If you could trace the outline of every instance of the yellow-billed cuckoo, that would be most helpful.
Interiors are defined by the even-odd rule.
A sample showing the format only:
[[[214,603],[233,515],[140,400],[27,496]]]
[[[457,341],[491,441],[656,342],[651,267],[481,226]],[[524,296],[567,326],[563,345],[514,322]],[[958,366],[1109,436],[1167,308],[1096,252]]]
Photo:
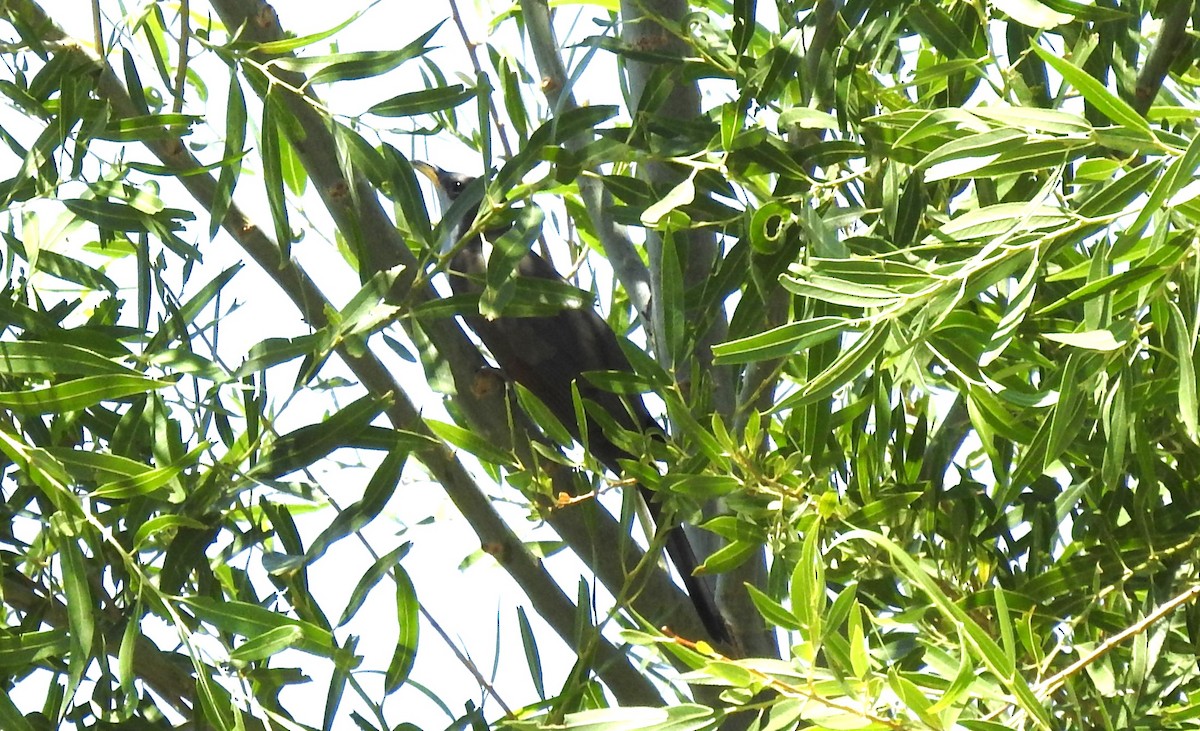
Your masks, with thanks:
[[[482,341],[508,379],[514,380],[540,399],[576,440],[581,440],[572,393],[573,383],[582,397],[600,406],[623,429],[642,432],[659,427],[639,396],[620,396],[592,385],[582,374],[597,371],[633,371],[611,327],[593,308],[563,309],[549,316],[500,316],[490,320],[475,312],[462,313],[466,322]],[[678,570],[699,617],[713,640],[728,644],[732,638],[707,585],[694,574],[698,562],[682,527],[671,527],[665,541],[668,554]],[[480,294],[484,289],[487,260],[482,236],[476,235],[458,249],[449,263],[447,274],[454,294]],[[474,178],[416,160],[413,167],[433,182],[443,214]],[[585,446],[598,461],[615,474],[620,474],[619,460],[633,457],[604,436],[601,426],[589,417],[586,424],[587,442]],[[530,250],[516,265],[516,276],[566,281],[545,259]],[[451,245],[474,223],[479,206],[471,206],[446,236]],[[651,516],[657,524],[663,514],[650,489],[640,488]]]

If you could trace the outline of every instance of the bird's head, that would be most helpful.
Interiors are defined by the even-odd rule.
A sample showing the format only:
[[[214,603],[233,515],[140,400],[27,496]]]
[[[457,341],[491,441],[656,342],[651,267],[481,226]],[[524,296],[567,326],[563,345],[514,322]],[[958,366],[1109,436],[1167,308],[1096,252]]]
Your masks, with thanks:
[[[450,172],[430,163],[417,160],[412,162],[413,168],[430,180],[438,200],[439,213],[443,216],[449,211],[452,205],[476,178],[467,174]],[[472,210],[465,211],[463,219],[456,228],[447,231],[447,240],[444,244],[443,249],[453,245],[475,218],[476,212],[473,206]]]
[[[438,198],[443,214],[474,179],[474,177],[466,174],[450,172],[428,162],[418,160],[412,162],[413,168],[431,181]]]

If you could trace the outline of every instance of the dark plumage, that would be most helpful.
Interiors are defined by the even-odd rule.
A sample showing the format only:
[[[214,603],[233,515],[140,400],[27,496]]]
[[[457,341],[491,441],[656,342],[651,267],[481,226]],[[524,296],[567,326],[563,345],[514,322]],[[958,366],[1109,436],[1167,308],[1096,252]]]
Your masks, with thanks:
[[[639,396],[623,397],[592,385],[582,374],[591,371],[629,371],[633,370],[608,323],[593,308],[564,309],[550,316],[522,317],[503,316],[490,320],[478,314],[464,314],[464,320],[478,336],[507,377],[519,383],[540,399],[576,440],[581,440],[573,403],[572,384],[576,384],[582,397],[597,404],[625,430],[642,431],[659,428]],[[732,640],[707,585],[693,574],[698,562],[683,530],[675,526],[667,535],[665,548],[679,572],[699,616],[712,639],[726,644]],[[476,236],[462,246],[450,260],[448,274],[452,290],[457,295],[482,293],[487,264],[481,237]],[[592,455],[610,471],[620,474],[619,459],[633,458],[609,440],[595,421],[588,417],[586,445]],[[417,162],[414,167],[434,182],[444,211],[474,178],[444,171],[426,163]],[[565,281],[545,259],[531,251],[517,263],[517,276]],[[449,235],[454,242],[474,222],[478,207],[472,207]],[[656,524],[663,513],[652,492],[642,487],[641,493]]]

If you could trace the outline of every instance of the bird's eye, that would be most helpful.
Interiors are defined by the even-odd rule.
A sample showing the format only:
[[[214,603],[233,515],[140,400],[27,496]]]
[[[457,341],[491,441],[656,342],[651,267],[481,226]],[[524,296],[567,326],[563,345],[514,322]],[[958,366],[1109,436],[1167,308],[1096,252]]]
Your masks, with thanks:
[[[460,180],[456,180],[451,183],[450,188],[450,192],[456,195],[462,192],[465,186],[464,182]]]

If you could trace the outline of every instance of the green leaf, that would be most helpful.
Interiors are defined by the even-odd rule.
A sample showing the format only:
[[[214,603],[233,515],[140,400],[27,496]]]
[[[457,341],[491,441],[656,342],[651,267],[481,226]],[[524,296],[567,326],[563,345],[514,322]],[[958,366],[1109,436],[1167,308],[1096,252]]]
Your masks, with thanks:
[[[1182,312],[1175,302],[1168,302],[1171,323],[1170,330],[1170,341],[1172,352],[1178,363],[1179,372],[1177,396],[1180,418],[1190,439],[1195,443],[1200,443],[1200,398],[1197,386],[1195,348],[1195,330],[1189,328]]]
[[[1055,69],[1065,81],[1077,89],[1086,99],[1115,123],[1149,138],[1153,138],[1148,122],[1135,111],[1130,105],[1107,89],[1091,75],[1072,64],[1057,53],[1045,49],[1034,42],[1030,47],[1041,59]]]
[[[686,178],[675,186],[659,200],[643,211],[641,215],[641,223],[645,226],[652,228],[658,227],[664,217],[670,212],[682,206],[692,203],[695,199],[696,192],[694,175]]]
[[[157,380],[138,375],[124,374],[110,374],[98,376],[87,376],[46,387],[14,392],[0,392],[0,407],[26,414],[38,414],[77,411],[105,402],[116,401],[134,395],[174,386],[173,382]]]
[[[404,117],[441,112],[461,106],[475,96],[476,91],[459,84],[435,88],[401,94],[371,106],[366,112],[385,117]]]
[[[813,402],[828,397],[848,382],[865,371],[884,349],[890,336],[890,328],[885,324],[874,327],[855,341],[848,349],[844,350],[830,366],[802,386],[800,392],[776,405],[777,411]]]
[[[789,323],[752,336],[719,344],[712,348],[717,364],[746,363],[783,357],[833,339],[853,328],[852,320],[836,317],[819,317],[799,322]]]
[[[761,543],[755,542],[735,540],[727,544],[705,558],[696,571],[697,575],[706,575],[726,573],[734,569],[744,563],[761,550]]]
[[[82,539],[77,526],[64,512],[51,516],[51,528],[55,538],[55,545],[60,561],[64,594],[66,599],[70,640],[68,700],[73,697],[92,658],[92,648],[95,625],[93,615],[96,610],[88,581],[89,571],[79,544]]]
[[[294,471],[309,466],[341,446],[365,446],[359,440],[368,426],[388,405],[388,400],[379,400],[368,396],[351,403],[317,423],[304,426],[277,438],[247,476],[259,480],[278,479]]]
[[[535,690],[539,698],[545,700],[544,678],[540,655],[534,633],[524,608],[517,606],[518,625],[527,664]]]
[[[434,434],[452,445],[461,449],[481,460],[500,465],[509,465],[513,463],[512,455],[498,448],[478,434],[453,424],[430,419],[426,419],[425,423]]]
[[[281,260],[286,261],[290,256],[292,233],[288,217],[284,188],[284,148],[287,144],[283,121],[289,113],[277,94],[269,94],[264,98],[262,120],[260,130],[260,152],[262,160],[262,172],[268,206],[274,226],[276,242],[281,251]]]
[[[241,663],[255,662],[266,659],[284,650],[294,646],[303,638],[303,633],[300,627],[293,625],[287,625],[274,628],[248,640],[232,650],[229,656],[231,661]]]
[[[1042,333],[1042,337],[1052,341],[1078,348],[1097,351],[1106,352],[1117,350],[1125,346],[1128,340],[1123,337],[1119,339],[1112,329],[1099,329],[1097,330],[1080,331],[1069,333]]]
[[[61,376],[68,375],[112,375],[117,374],[142,377],[137,371],[90,350],[80,347],[63,343],[29,340],[0,342],[0,372],[12,375],[27,375],[40,374]]]
[[[38,731],[26,718],[12,700],[6,689],[0,688],[0,727],[14,731]]]
[[[700,501],[718,498],[729,494],[739,489],[742,485],[741,481],[732,475],[711,475],[669,473],[663,478],[659,489],[687,496]]]
[[[329,632],[311,623],[293,619],[261,606],[240,601],[222,600],[199,596],[184,596],[180,601],[190,608],[197,619],[225,632],[251,639],[281,628],[294,627],[300,631],[301,637],[293,642],[292,646],[304,652],[324,657],[334,657],[337,649]]]
[[[104,483],[91,493],[91,497],[118,500],[150,495],[173,482],[186,469],[194,464],[204,452],[209,451],[210,445],[207,441],[200,443],[176,463]],[[176,498],[183,500],[182,490],[177,490]]]
[[[762,591],[751,585],[747,585],[747,590],[756,608],[767,622],[787,630],[798,631],[804,629],[804,625],[797,619],[795,615]]]
[[[419,605],[415,589],[409,576],[401,566],[397,565],[394,570],[396,582],[396,602],[399,633],[394,651],[385,678],[385,692],[389,694],[395,692],[407,680],[415,662],[419,638]]]
[[[226,218],[240,174],[245,147],[248,118],[246,105],[238,75],[231,71],[227,97],[225,124],[225,138],[223,156],[227,163],[222,165],[210,208],[209,238],[212,239]]]
[[[358,581],[337,624],[338,628],[343,626],[353,618],[362,606],[371,590],[408,554],[412,546],[411,542],[406,542],[387,554],[378,558]]]
[[[423,55],[431,49],[426,45],[443,23],[439,23],[417,39],[399,50],[367,51],[337,54],[316,59],[305,59],[306,62],[322,63],[321,68],[310,76],[310,84],[332,83],[345,80],[370,78],[390,72],[409,60]]]

